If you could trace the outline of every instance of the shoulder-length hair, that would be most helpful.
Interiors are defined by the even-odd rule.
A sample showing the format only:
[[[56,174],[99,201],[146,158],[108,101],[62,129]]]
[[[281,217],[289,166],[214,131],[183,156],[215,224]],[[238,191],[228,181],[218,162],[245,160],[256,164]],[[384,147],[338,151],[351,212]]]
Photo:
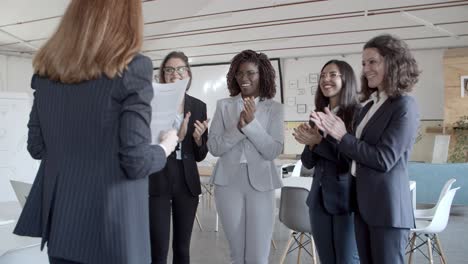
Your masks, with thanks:
[[[34,72],[42,76],[64,83],[75,83],[98,78],[103,74],[109,78],[113,78],[124,71],[126,67],[140,49],[142,44],[143,34],[143,25],[141,0],[127,0],[123,1],[117,0],[73,0],[68,7],[56,31],[38,52],[33,61]]]
[[[258,53],[252,50],[245,50],[238,54],[232,59],[230,67],[226,77],[227,79],[227,86],[231,96],[235,96],[239,94],[241,90],[235,76],[237,72],[240,65],[247,62],[253,63],[258,66],[259,72],[259,94],[260,98],[266,98],[270,99],[274,97],[276,93],[275,71],[270,61],[267,56],[263,53]]]
[[[362,49],[375,48],[384,59],[385,61],[385,73],[383,81],[383,89],[389,97],[396,97],[410,92],[418,81],[419,72],[417,63],[410,51],[408,45],[400,39],[394,36],[388,34],[384,34],[373,38],[366,43]],[[369,89],[367,79],[362,73],[361,78],[361,101],[366,101],[375,89]]]
[[[356,108],[358,103],[357,96],[357,80],[353,69],[347,62],[339,60],[330,60],[322,67],[321,72],[323,72],[324,68],[330,64],[334,64],[338,67],[342,84],[342,86],[339,95],[339,103],[338,101],[339,110],[337,114],[344,122],[348,132],[351,131],[352,127],[354,112]],[[320,82],[319,82],[316,93],[315,97],[315,101],[316,111],[324,111],[324,108],[328,106],[330,102],[330,99],[324,95],[320,87]]]
[[[162,83],[167,83],[167,81],[165,78],[164,69],[162,68],[166,67],[166,63],[171,59],[174,58],[181,59],[185,64],[185,65],[188,69],[188,74],[190,78],[189,82],[188,82],[186,90],[190,88],[192,80],[192,75],[191,68],[188,57],[186,56],[184,52],[180,51],[173,51],[166,55],[161,64],[159,70],[159,82]]]

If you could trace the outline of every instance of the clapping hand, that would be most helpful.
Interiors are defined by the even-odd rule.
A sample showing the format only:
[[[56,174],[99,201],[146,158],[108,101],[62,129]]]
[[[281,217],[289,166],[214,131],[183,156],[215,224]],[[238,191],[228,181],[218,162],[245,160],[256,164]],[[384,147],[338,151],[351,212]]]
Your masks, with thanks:
[[[298,126],[298,127],[294,129],[294,131],[293,135],[297,142],[301,144],[307,145],[311,147],[320,143],[322,139],[322,137],[319,133],[318,129],[316,126],[312,127],[308,124],[307,123],[303,123]]]
[[[178,134],[179,142],[182,142],[184,139],[186,135],[187,131],[188,124],[191,114],[191,112],[187,112],[181,125],[179,129]]]
[[[334,114],[326,107],[323,112],[311,112],[310,120],[314,122],[318,128],[334,138],[339,141],[341,141],[342,137],[347,133],[345,125],[343,121],[339,117]]]
[[[244,98],[244,110],[241,112],[244,112],[244,120],[246,124],[249,124],[255,117],[255,113],[256,109],[254,97],[248,97]]]
[[[255,117],[255,113],[256,109],[255,104],[254,97],[247,97],[242,101],[244,102],[243,107],[244,105],[244,109],[241,111],[239,120],[238,127],[239,130],[252,121]]]
[[[208,128],[209,119],[205,120],[206,121],[201,122],[198,120],[195,121],[194,126],[195,127],[193,135],[194,140],[197,145],[200,146],[202,145],[202,136]]]

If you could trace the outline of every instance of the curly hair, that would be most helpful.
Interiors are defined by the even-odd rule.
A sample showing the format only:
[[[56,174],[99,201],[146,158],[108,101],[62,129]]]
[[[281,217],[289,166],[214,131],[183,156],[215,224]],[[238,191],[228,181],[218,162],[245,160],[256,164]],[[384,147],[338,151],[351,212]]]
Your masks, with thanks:
[[[396,97],[410,92],[418,81],[419,72],[417,63],[410,51],[408,45],[403,41],[397,37],[388,34],[384,34],[375,37],[368,41],[364,46],[363,50],[370,48],[374,48],[378,50],[379,54],[385,59],[385,75],[383,81],[383,89],[389,97]],[[361,78],[361,92],[362,96],[361,101],[366,101],[374,90],[369,88],[367,79],[362,73]]]
[[[168,61],[173,58],[181,59],[185,64],[185,65],[188,69],[188,74],[190,78],[189,82],[188,82],[186,90],[190,88],[192,80],[192,74],[191,69],[188,58],[182,51],[173,51],[166,55],[161,64],[159,68],[159,82],[162,83],[166,83],[165,75],[163,69]]]
[[[236,80],[235,76],[240,65],[247,62],[253,63],[258,66],[260,79],[259,82],[259,94],[260,98],[267,98],[269,99],[274,97],[276,93],[276,87],[275,78],[276,74],[274,69],[270,61],[267,56],[263,53],[258,53],[252,50],[245,50],[238,54],[232,59],[230,67],[226,77],[227,79],[227,86],[231,96],[237,96],[241,91],[239,85]]]
[[[342,85],[340,92],[338,106],[339,104],[340,109],[337,114],[344,122],[348,132],[352,131],[352,127],[354,112],[358,105],[357,94],[357,82],[355,74],[352,67],[348,63],[344,61],[338,60],[330,60],[322,66],[321,73],[327,65],[334,64],[338,67],[341,75]],[[320,83],[319,82],[315,97],[315,101],[316,111],[324,111],[323,109],[329,105],[330,99],[324,95],[320,87]]]

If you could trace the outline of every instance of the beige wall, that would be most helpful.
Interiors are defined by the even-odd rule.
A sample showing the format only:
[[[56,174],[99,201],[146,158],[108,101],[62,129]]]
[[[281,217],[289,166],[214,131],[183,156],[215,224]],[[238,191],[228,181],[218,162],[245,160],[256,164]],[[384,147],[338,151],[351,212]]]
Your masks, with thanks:
[[[444,68],[445,90],[444,119],[444,126],[450,128],[451,128],[453,123],[457,121],[462,115],[468,115],[468,95],[467,91],[462,99],[461,94],[461,83],[460,76],[468,76],[468,48],[458,48],[456,49],[447,49],[444,55]]]

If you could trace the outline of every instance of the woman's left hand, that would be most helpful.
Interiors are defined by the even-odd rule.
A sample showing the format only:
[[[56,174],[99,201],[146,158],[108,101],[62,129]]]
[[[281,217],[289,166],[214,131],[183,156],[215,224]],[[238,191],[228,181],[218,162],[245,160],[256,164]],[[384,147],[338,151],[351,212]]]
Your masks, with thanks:
[[[345,125],[343,121],[339,117],[334,114],[327,107],[323,110],[326,112],[313,112],[310,119],[316,124],[318,128],[334,138],[339,141],[341,141],[342,137],[347,133]]]
[[[248,97],[244,99],[244,108],[243,112],[244,112],[244,120],[248,125],[255,117],[255,110],[256,112],[255,102],[253,97]]]
[[[193,136],[195,143],[199,146],[203,145],[202,144],[202,135],[204,134],[208,127],[209,119],[206,120],[202,122],[198,121],[200,120],[195,120],[194,127],[195,127],[194,130]]]

